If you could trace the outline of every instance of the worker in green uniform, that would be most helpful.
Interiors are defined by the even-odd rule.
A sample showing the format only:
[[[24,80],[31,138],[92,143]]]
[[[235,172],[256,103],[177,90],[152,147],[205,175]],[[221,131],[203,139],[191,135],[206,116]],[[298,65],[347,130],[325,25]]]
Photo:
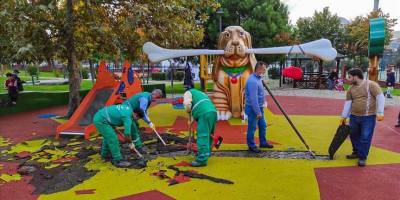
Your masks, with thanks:
[[[126,142],[132,143],[131,130],[132,124],[136,124],[133,121],[137,120],[143,117],[144,113],[140,109],[132,110],[131,106],[123,105],[111,105],[113,106],[108,106],[101,109],[96,113],[94,117],[93,122],[98,131],[102,135],[103,139],[101,150],[101,156],[104,160],[111,152],[112,160],[112,164],[117,167],[129,167],[130,163],[123,160],[120,150],[120,146],[119,141],[115,132],[114,127],[119,126],[124,126],[124,134]]]
[[[151,92],[153,93],[145,92],[139,93],[131,97],[122,104],[124,105],[131,106],[132,110],[138,109],[142,110],[144,114],[143,119],[148,125],[150,128],[155,129],[155,127],[148,116],[147,111],[150,106],[153,99],[157,99],[162,97],[162,92],[160,89],[156,89]],[[140,151],[141,151],[142,145],[143,147],[139,133],[139,125],[137,121],[134,121],[134,123],[132,123],[131,132],[131,136],[133,140],[133,142],[136,148]]]
[[[208,163],[208,159],[211,154],[211,147],[210,134],[214,134],[215,127],[217,120],[217,113],[216,109],[214,105],[206,94],[196,89],[188,89],[184,94],[184,101],[183,103],[185,107],[187,112],[191,114],[192,118],[197,122],[197,146],[198,152],[195,161],[191,161],[191,166],[195,167],[206,166]]]

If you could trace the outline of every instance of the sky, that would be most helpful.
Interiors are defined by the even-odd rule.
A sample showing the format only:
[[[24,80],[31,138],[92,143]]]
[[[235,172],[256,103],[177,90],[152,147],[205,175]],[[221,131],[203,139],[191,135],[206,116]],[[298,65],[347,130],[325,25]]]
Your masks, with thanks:
[[[373,10],[374,0],[280,0],[288,4],[290,14],[289,15],[291,23],[295,24],[297,20],[302,17],[311,17],[314,13],[314,11],[321,11],[325,7],[329,7],[329,9],[332,13],[336,13],[338,16],[343,17],[350,20],[355,18],[357,16],[362,15],[366,16],[370,12]],[[398,24],[393,29],[400,32],[400,0],[380,0],[379,4],[379,8],[383,10],[384,13],[389,13],[391,18],[395,18],[398,19]]]

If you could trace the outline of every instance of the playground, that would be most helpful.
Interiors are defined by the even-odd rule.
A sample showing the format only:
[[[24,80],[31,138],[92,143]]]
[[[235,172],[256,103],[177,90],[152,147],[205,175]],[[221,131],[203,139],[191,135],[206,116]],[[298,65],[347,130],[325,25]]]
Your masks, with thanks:
[[[300,155],[289,157],[291,153],[281,154],[272,152],[302,152],[307,151],[290,128],[283,116],[269,97],[268,100],[270,107],[266,110],[268,122],[268,140],[275,145],[274,150],[268,151],[269,155],[262,157],[245,154],[234,156],[212,155],[206,168],[195,168],[186,166],[191,156],[178,154],[186,149],[172,147],[184,142],[188,134],[187,115],[183,110],[174,109],[172,104],[161,102],[154,105],[149,110],[150,116],[158,126],[159,131],[170,147],[170,151],[178,153],[171,155],[163,153],[162,144],[150,130],[144,130],[144,143],[159,151],[151,157],[144,169],[119,169],[101,160],[98,151],[100,138],[95,135],[86,140],[72,137],[55,140],[53,131],[63,121],[56,118],[66,111],[65,106],[46,109],[3,117],[0,121],[2,135],[0,148],[2,149],[1,164],[1,199],[152,199],[201,199],[203,195],[214,199],[245,199],[249,198],[262,199],[357,199],[374,198],[385,199],[399,199],[397,191],[399,175],[400,151],[399,146],[400,132],[392,127],[390,122],[378,122],[367,167],[360,169],[353,160],[345,160],[345,155],[351,151],[350,141],[346,141],[336,155],[335,160],[305,158]],[[338,113],[342,105],[342,100],[325,99],[308,97],[294,97],[276,96],[317,155],[327,155],[327,149],[337,127]],[[245,151],[247,147],[245,143],[246,127],[239,119],[218,122],[216,132],[224,136],[224,141],[219,150],[213,153]],[[175,168],[185,171],[225,180],[230,183],[221,183],[205,178],[190,177],[176,173]],[[397,114],[392,107],[387,107],[385,117],[394,118]],[[36,171],[20,173],[21,166],[33,166]],[[19,126],[7,126],[7,120],[18,121]],[[313,105],[309,107],[297,107],[298,103]],[[173,178],[177,184],[171,184]],[[322,113],[320,107],[326,108]]]
[[[400,72],[400,46],[395,49],[398,38],[394,38],[397,21],[379,8],[379,1],[375,0],[373,11],[349,20],[330,12],[328,6],[319,11],[315,8],[313,17],[301,17],[293,25],[288,12],[297,7],[293,2],[274,0],[237,2],[208,0],[204,1],[168,1],[164,2],[142,1],[37,1],[17,2],[7,0],[0,7],[0,81],[4,83],[0,91],[0,200],[106,199],[137,200],[209,199],[271,199],[288,200],[297,199],[318,200],[367,199],[400,200],[400,84],[396,80],[396,73]]]

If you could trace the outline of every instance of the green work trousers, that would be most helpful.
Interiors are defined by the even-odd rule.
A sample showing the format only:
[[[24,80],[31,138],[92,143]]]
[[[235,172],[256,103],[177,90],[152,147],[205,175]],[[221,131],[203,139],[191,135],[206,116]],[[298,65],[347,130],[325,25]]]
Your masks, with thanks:
[[[202,163],[203,164],[207,164],[209,158],[211,154],[211,146],[212,142],[210,139],[210,134],[214,134],[215,127],[217,119],[217,113],[215,112],[208,112],[202,115],[201,115],[197,121],[197,148],[198,150],[196,158],[196,162]]]
[[[99,112],[95,114],[93,122],[96,128],[103,138],[101,150],[101,157],[106,158],[108,153],[111,153],[113,161],[113,162],[117,162],[123,159],[120,150],[120,145],[116,134],[113,126],[108,123],[106,119],[102,116],[103,112]]]
[[[141,138],[139,132],[139,123],[135,120],[133,120],[133,122],[131,126],[131,134],[132,140],[136,148],[140,148],[142,147],[142,143]]]

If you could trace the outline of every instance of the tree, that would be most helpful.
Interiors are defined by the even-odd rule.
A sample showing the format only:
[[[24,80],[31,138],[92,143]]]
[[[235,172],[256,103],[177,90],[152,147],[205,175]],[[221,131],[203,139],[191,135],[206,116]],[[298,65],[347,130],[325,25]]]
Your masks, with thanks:
[[[366,16],[357,16],[346,28],[346,34],[347,36],[345,45],[348,53],[353,57],[358,56],[368,56],[368,50],[369,28],[369,19],[376,18],[380,17],[385,19],[385,45],[388,45],[390,41],[393,36],[393,28],[397,23],[397,19],[391,19],[389,14],[385,14],[380,9],[372,12]]]
[[[234,25],[242,26],[246,31],[250,33],[252,37],[253,47],[268,47],[280,45],[288,45],[291,39],[291,29],[288,20],[288,10],[287,5],[278,0],[222,0],[220,3],[224,13],[222,17],[223,27]],[[210,19],[206,26],[207,26],[206,37],[203,46],[209,48],[215,48],[217,44],[217,40],[219,33],[219,17],[215,12],[210,14]],[[269,62],[275,61],[279,58],[275,56],[257,56],[262,60]],[[284,38],[288,36],[287,41],[282,40],[278,41],[274,37]]]
[[[343,43],[344,33],[344,29],[345,28],[341,27],[339,18],[337,15],[330,12],[328,7],[325,7],[321,12],[315,11],[313,17],[301,18],[296,23],[297,28],[298,38],[302,43],[308,42],[322,38],[325,38],[336,44],[340,44]],[[339,52],[343,53],[343,48],[339,45],[335,45]]]
[[[19,61],[34,62],[48,61],[50,65],[53,58],[68,62],[68,66],[70,90],[69,108],[67,116],[71,116],[79,104],[79,92],[80,82],[78,70],[78,62],[84,60],[93,61],[97,59],[106,57],[115,60],[125,57],[134,60],[143,58],[141,48],[145,41],[151,41],[167,48],[174,48],[196,46],[202,41],[204,34],[204,29],[202,25],[208,18],[205,10],[215,10],[219,4],[214,0],[194,0],[182,1],[178,0],[158,1],[147,0],[141,1],[122,0],[116,1],[76,0],[47,0],[25,1],[3,0],[0,6],[0,58],[2,63]]]

